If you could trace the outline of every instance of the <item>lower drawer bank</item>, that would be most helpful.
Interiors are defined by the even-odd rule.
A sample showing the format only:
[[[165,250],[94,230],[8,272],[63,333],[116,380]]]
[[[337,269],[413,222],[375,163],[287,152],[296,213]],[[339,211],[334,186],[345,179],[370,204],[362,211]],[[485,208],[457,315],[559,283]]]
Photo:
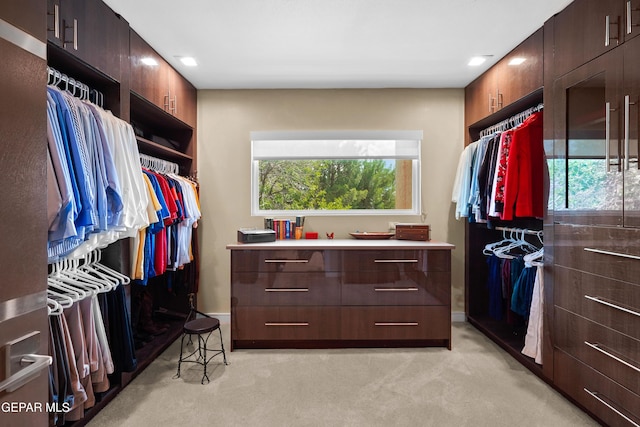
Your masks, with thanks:
[[[331,240],[285,240],[268,243],[252,244],[232,244],[227,246],[231,253],[231,350],[242,348],[303,348],[444,346],[451,349],[451,250],[455,247],[449,243],[393,240],[384,241]]]

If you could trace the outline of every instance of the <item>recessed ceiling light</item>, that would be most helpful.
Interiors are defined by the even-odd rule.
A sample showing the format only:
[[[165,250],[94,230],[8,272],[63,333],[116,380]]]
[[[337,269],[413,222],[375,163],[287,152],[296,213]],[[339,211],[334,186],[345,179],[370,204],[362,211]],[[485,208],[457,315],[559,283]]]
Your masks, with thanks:
[[[143,57],[142,59],[141,57],[141,62],[146,65],[151,66],[157,66],[158,64],[158,63],[154,58],[148,57]]]
[[[509,61],[508,65],[519,65],[526,61],[526,58],[520,57],[515,57]]]
[[[180,60],[185,66],[197,66],[197,62],[196,62],[195,58],[191,57],[181,57]]]
[[[468,64],[470,66],[478,66],[484,63],[486,60],[488,56],[477,56],[471,58]]]

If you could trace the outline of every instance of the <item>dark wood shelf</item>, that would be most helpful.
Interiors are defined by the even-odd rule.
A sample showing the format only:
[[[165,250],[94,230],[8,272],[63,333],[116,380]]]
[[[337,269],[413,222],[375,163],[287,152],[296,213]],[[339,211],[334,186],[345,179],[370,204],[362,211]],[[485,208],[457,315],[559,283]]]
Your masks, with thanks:
[[[193,132],[193,128],[179,119],[155,105],[135,92],[131,92],[131,111],[132,121],[141,123],[153,126],[159,133],[164,135],[179,134],[189,134],[189,139]]]
[[[142,137],[137,136],[136,139],[137,139],[139,148],[142,153],[158,156],[165,158],[171,158],[171,159],[192,161],[194,159],[188,155],[174,149],[165,146],[155,142]]]

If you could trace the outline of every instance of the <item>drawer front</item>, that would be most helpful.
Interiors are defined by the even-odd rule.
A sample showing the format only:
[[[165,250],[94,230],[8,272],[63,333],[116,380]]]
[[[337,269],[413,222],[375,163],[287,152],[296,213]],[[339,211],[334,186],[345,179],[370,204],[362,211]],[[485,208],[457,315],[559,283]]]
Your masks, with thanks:
[[[360,271],[390,272],[405,271],[451,271],[451,250],[345,250],[343,253],[343,263],[345,272]]]
[[[236,307],[232,314],[232,336],[234,340],[330,340],[339,339],[340,309],[335,307]]]
[[[640,395],[640,342],[627,336],[556,307],[555,312],[555,320],[554,335],[555,345],[596,370],[636,393]]]
[[[351,340],[450,340],[450,307],[434,306],[429,307],[413,306],[404,307],[342,307],[341,338]]]
[[[411,277],[405,276],[389,282],[378,282],[379,277],[369,272],[356,279],[362,279],[368,275],[370,280],[358,280],[354,283],[345,282],[342,287],[342,305],[386,305],[390,306],[397,305],[450,305],[450,292],[451,272],[418,272]]]
[[[314,305],[340,305],[340,273],[327,273],[319,272],[297,273],[259,272],[232,273],[232,296],[234,304],[244,306],[276,306],[299,305],[305,306]]]
[[[630,391],[585,365],[581,362],[560,350],[554,350],[554,384],[568,394],[585,408],[609,426],[615,427],[622,426],[640,425],[640,396]]]
[[[640,285],[640,229],[562,225],[556,224],[554,228],[554,264],[586,271],[595,274]]]
[[[341,251],[323,250],[231,250],[231,271],[242,272],[317,272],[319,271],[336,272],[341,271]]]
[[[562,267],[554,266],[554,300],[555,304],[567,310],[640,340],[640,286]]]

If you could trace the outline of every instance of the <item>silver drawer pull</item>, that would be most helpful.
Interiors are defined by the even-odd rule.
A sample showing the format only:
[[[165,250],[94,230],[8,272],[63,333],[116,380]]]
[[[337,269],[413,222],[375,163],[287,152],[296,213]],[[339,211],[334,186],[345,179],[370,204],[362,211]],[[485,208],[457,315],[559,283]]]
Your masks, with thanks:
[[[377,326],[419,326],[418,322],[375,322],[374,325]]]
[[[310,290],[307,288],[265,288],[265,292],[307,292]]]
[[[585,246],[584,251],[586,251],[601,254],[614,256],[632,259],[639,260],[640,260],[640,256],[633,255],[615,252],[608,251],[592,248],[586,248]]]
[[[607,402],[601,398],[599,397],[597,392],[593,392],[587,389],[588,388],[583,388],[583,390],[601,403],[620,416],[633,425],[637,427],[640,427],[640,424],[639,424],[635,422],[627,416]]]
[[[295,326],[309,326],[309,322],[265,322],[265,326],[270,327]]]
[[[375,288],[376,293],[377,292],[410,292],[417,291],[420,289],[416,287],[406,287],[404,288]]]
[[[373,261],[376,263],[416,263],[419,261],[415,259],[377,259]]]
[[[307,263],[310,261],[308,260],[288,259],[265,259],[264,262],[267,263]]]
[[[621,305],[614,304],[603,299],[602,298],[585,295],[584,297],[595,302],[608,306],[627,313],[640,317],[640,313],[631,309],[620,306]]]
[[[620,358],[605,350],[598,344],[594,344],[587,341],[583,342],[588,346],[613,359],[625,365],[626,366],[631,368],[638,372],[640,372],[640,368]]]

